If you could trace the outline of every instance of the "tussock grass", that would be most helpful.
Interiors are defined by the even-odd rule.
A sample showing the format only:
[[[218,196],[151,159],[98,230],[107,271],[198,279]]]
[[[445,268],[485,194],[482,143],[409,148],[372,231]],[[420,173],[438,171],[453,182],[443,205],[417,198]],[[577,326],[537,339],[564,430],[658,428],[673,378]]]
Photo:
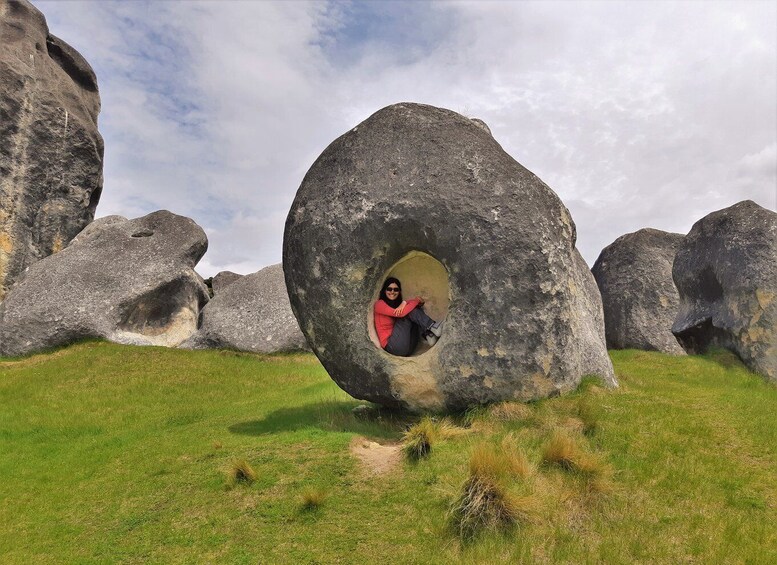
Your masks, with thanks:
[[[529,405],[517,402],[503,402],[490,407],[488,411],[489,417],[494,420],[503,422],[527,420],[533,418],[533,410]]]
[[[424,417],[421,421],[408,429],[403,436],[403,445],[402,449],[405,456],[412,461],[417,461],[430,455],[433,444],[437,438],[435,425],[430,417]]]
[[[321,507],[325,500],[327,495],[323,489],[312,487],[307,487],[302,492],[300,496],[301,501],[300,506],[301,510],[306,511],[313,511]]]
[[[528,496],[518,497],[508,489],[506,482],[507,477],[515,472],[515,460],[507,456],[490,444],[481,443],[474,448],[469,463],[469,475],[462,486],[460,493],[449,509],[449,522],[456,535],[463,540],[471,540],[482,532],[491,531],[507,530],[519,523],[529,521],[537,509],[534,499]]]
[[[417,461],[430,455],[435,441],[455,438],[466,434],[470,431],[457,425],[448,417],[437,420],[430,416],[424,416],[418,423],[410,427],[403,435],[403,452],[410,461]]]
[[[232,462],[227,470],[227,487],[233,487],[242,484],[251,485],[257,478],[257,474],[250,464],[244,459],[237,459]]]

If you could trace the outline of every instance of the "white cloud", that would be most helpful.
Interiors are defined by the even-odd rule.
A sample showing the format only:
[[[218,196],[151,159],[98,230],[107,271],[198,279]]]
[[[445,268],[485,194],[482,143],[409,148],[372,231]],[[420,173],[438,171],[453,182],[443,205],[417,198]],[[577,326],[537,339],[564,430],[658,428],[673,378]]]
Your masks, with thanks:
[[[103,101],[101,127],[106,139],[106,185],[97,213],[134,216],[162,207],[193,217],[209,234],[210,248],[199,269],[207,276],[225,268],[244,273],[280,261],[283,220],[304,173],[328,143],[382,106],[401,101],[416,101],[447,107],[485,120],[504,149],[554,188],[570,209],[578,228],[578,245],[589,263],[618,235],[648,226],[685,233],[702,215],[749,197],[767,208],[777,208],[777,109],[777,10],[768,3],[619,3],[525,2],[409,3],[221,2],[38,2],[55,33],[78,48],[97,69]]]

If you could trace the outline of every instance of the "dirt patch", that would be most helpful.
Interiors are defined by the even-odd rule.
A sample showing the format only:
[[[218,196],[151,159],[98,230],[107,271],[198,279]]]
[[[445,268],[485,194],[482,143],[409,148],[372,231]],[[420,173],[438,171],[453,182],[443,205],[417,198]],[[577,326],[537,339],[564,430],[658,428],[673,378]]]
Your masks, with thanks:
[[[362,467],[368,474],[375,475],[383,475],[389,473],[397,467],[398,467],[402,460],[401,445],[396,443],[380,444],[362,437],[355,437],[350,444],[350,451],[359,461]]]

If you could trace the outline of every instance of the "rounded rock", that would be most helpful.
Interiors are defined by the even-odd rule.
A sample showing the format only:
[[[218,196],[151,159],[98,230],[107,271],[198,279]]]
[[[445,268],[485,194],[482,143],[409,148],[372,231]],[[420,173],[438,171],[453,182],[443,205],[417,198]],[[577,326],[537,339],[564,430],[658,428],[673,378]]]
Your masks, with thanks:
[[[600,297],[592,276],[575,247],[575,227],[565,206],[547,185],[509,156],[483,128],[455,112],[430,106],[406,103],[386,107],[333,142],[311,167],[300,186],[285,225],[283,264],[292,309],[306,338],[332,378],[345,390],[357,398],[418,411],[456,409],[509,399],[532,400],[574,389],[584,375],[599,374],[608,385],[617,385],[604,340]],[[411,357],[396,357],[382,350],[374,337],[371,314],[381,283],[390,273],[399,275],[405,297],[423,294],[431,317],[445,320],[443,336],[432,349],[422,347]]]

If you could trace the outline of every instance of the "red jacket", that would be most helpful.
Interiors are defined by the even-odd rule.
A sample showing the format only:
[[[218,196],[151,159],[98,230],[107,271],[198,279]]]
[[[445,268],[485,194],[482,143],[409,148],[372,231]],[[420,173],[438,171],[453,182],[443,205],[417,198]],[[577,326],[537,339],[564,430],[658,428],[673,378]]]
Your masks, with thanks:
[[[391,307],[382,299],[378,299],[374,306],[374,317],[375,329],[382,348],[385,348],[394,328],[395,318],[400,318],[404,317],[408,314],[420,303],[416,298],[406,301],[406,305],[402,314],[398,315],[393,314],[395,309]]]

